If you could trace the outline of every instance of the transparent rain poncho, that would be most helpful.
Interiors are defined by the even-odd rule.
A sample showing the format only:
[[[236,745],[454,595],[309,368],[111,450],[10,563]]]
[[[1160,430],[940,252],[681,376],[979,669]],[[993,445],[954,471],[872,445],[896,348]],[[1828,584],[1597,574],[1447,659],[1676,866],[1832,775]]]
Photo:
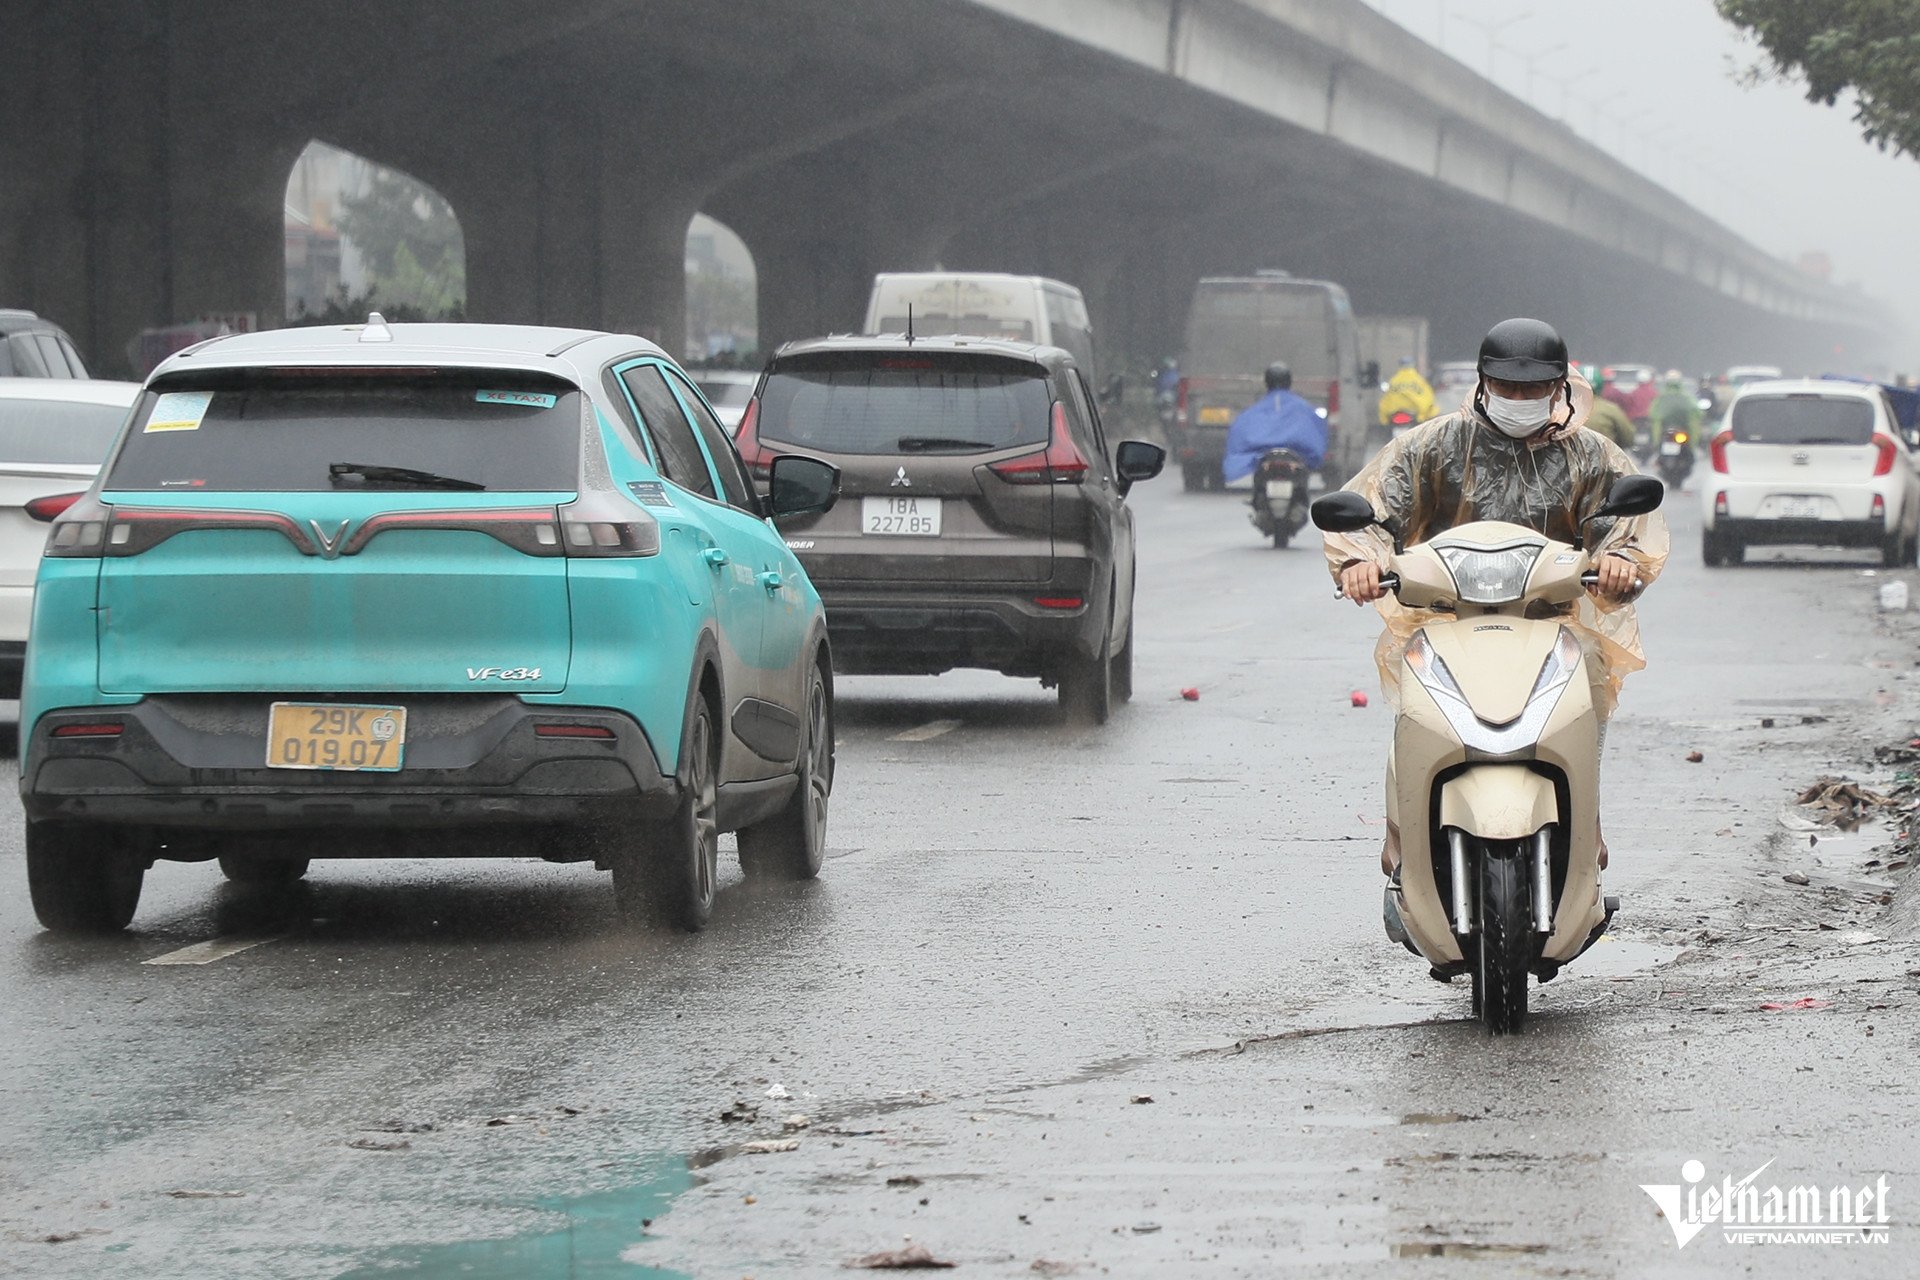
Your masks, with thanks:
[[[1558,417],[1571,399],[1572,419],[1539,442],[1508,438],[1472,408],[1472,393],[1458,411],[1433,419],[1390,443],[1345,487],[1368,498],[1378,515],[1399,519],[1409,548],[1456,526],[1485,519],[1527,526],[1559,541],[1574,542],[1582,519],[1603,504],[1615,478],[1638,472],[1631,458],[1613,442],[1585,426],[1594,396],[1589,384],[1576,373],[1558,407]],[[1602,714],[1610,713],[1626,675],[1645,666],[1634,605],[1599,600],[1588,593],[1568,619],[1605,666],[1609,684]],[[1650,585],[1664,567],[1670,545],[1665,521],[1658,512],[1641,518],[1596,520],[1589,528],[1594,555],[1617,552],[1635,561],[1638,579]],[[1398,671],[1406,643],[1422,624],[1452,615],[1404,607],[1389,593],[1375,602],[1388,627],[1375,651],[1388,701],[1398,706]],[[1390,536],[1374,527],[1355,534],[1325,534],[1326,554],[1334,575],[1358,560],[1385,565],[1393,550]]]

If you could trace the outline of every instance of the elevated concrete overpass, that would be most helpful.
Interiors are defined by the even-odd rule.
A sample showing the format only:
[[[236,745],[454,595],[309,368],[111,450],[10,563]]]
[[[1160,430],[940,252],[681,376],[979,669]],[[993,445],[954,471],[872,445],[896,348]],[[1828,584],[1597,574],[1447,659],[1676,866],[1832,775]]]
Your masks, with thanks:
[[[1747,358],[1810,366],[1858,356],[1892,331],[1875,303],[1803,277],[1353,0],[631,0],[12,0],[0,74],[22,108],[0,113],[0,303],[32,306],[67,323],[95,357],[117,352],[138,328],[219,312],[283,312],[281,201],[292,159],[314,137],[412,172],[450,198],[466,231],[471,316],[677,333],[682,329],[684,228],[703,209],[739,230],[756,256],[765,341],[856,325],[872,272],[935,266],[1045,272],[1085,288],[1108,356],[1175,352],[1192,281],[1205,274],[1272,266],[1343,281],[1360,311],[1429,314],[1438,358],[1464,352],[1493,318],[1529,311],[1560,321],[1581,355],[1706,366]]]

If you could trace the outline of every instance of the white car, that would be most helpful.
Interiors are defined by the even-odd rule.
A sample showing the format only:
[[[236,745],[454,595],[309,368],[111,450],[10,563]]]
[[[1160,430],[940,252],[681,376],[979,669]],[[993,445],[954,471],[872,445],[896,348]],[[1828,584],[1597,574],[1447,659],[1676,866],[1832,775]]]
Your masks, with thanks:
[[[1701,487],[1703,507],[1703,558],[1708,567],[1740,563],[1749,545],[1781,544],[1865,547],[1877,550],[1886,566],[1912,565],[1920,544],[1920,485],[1911,455],[1883,392],[1876,385],[1832,380],[1783,380],[1748,383],[1733,399],[1723,425],[1710,442],[1711,470]]]
[[[98,380],[0,377],[0,698],[18,697],[36,574],[50,521],[90,486],[141,389],[137,383]]]
[[[694,372],[694,378],[699,390],[707,399],[721,424],[730,436],[736,434],[758,378],[758,373],[710,370]]]

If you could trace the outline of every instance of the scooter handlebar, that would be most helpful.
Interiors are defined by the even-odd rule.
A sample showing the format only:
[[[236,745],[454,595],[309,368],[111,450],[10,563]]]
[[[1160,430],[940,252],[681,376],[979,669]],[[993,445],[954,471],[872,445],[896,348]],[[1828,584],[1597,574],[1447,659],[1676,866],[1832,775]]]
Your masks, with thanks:
[[[1399,574],[1388,572],[1381,575],[1380,582],[1383,592],[1397,592],[1401,584]],[[1347,598],[1343,589],[1337,586],[1334,599],[1338,600]]]

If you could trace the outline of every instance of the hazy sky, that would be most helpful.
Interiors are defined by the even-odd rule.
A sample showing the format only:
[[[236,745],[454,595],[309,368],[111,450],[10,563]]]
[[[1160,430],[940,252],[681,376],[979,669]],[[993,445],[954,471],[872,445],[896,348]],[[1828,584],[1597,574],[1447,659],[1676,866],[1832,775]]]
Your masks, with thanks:
[[[1815,249],[1831,255],[1836,281],[1856,282],[1898,308],[1920,336],[1920,160],[1884,155],[1861,139],[1846,101],[1832,108],[1809,103],[1799,86],[1772,82],[1748,89],[1735,75],[1755,61],[1755,53],[1714,10],[1711,0],[1367,0],[1374,8],[1429,42],[1448,52],[1484,75],[1488,66],[1488,25],[1496,25],[1492,77],[1514,94],[1531,99],[1536,108],[1555,118],[1564,118],[1578,131],[1770,253],[1791,259]]]

